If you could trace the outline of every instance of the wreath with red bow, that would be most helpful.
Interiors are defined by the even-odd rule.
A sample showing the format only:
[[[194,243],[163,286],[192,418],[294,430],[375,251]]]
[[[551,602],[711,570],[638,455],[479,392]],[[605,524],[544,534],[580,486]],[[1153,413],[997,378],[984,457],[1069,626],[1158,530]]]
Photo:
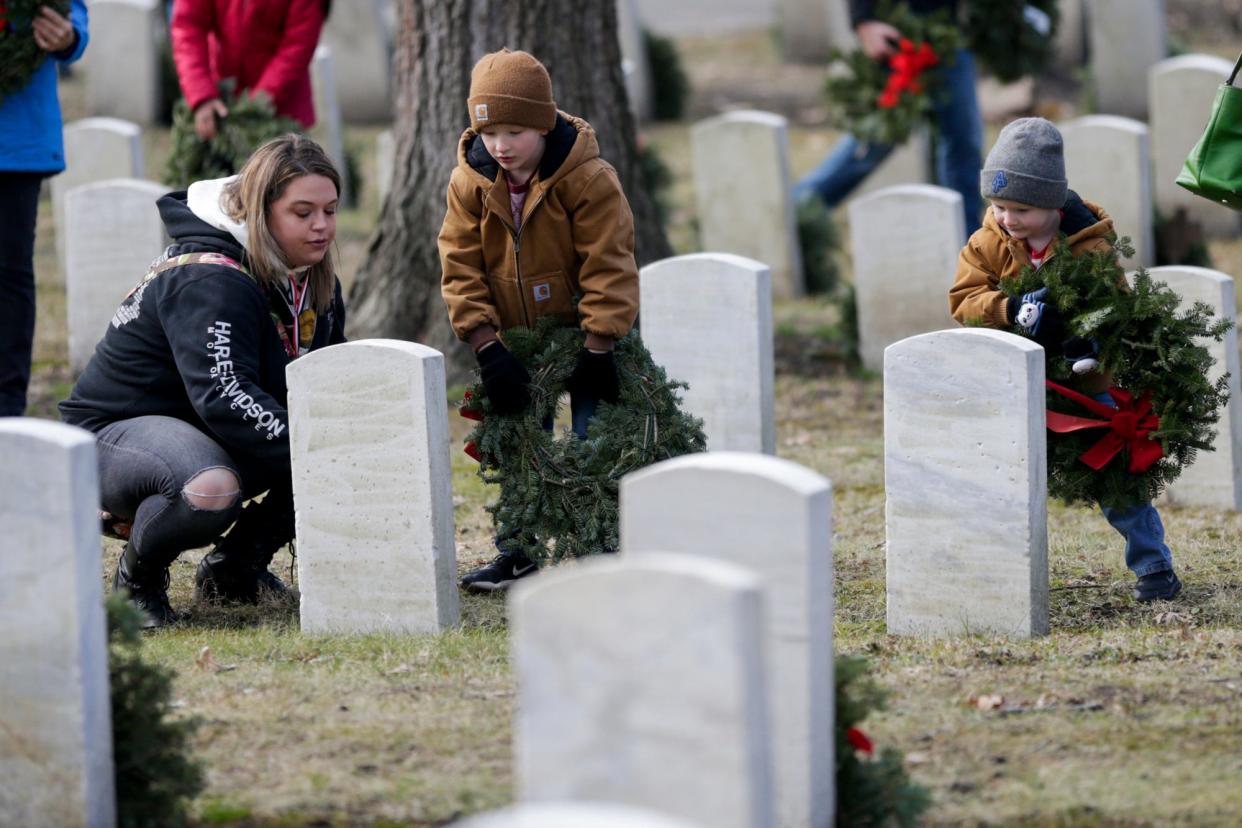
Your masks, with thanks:
[[[68,15],[69,0],[0,0],[0,101],[26,86],[48,54],[36,44],[31,26],[41,7],[45,5],[63,15]]]
[[[902,144],[932,110],[936,94],[941,94],[939,68],[954,61],[961,39],[960,33],[947,14],[915,15],[904,4],[881,9],[876,17],[897,29],[902,35],[890,57],[882,61],[871,60],[859,48],[849,53],[834,52],[833,60],[842,62],[840,69],[833,71],[826,83],[826,91],[838,125],[864,143]]]
[[[1145,269],[1137,272],[1130,286],[1115,253],[1101,250],[1074,257],[1063,237],[1038,272],[1027,266],[1018,277],[1002,280],[1000,287],[1008,296],[1021,296],[1043,287],[1049,289],[1045,301],[1056,306],[1066,325],[1064,345],[1046,348],[1049,494],[1064,501],[1123,506],[1152,500],[1193,461],[1198,450],[1211,450],[1220,411],[1228,399],[1227,376],[1213,382],[1207,378],[1214,359],[1200,343],[1207,339],[1221,340],[1233,323],[1216,318],[1208,305],[1199,302],[1186,307],[1166,284],[1153,281]],[[1104,372],[1112,377],[1108,403],[1080,390],[1083,377],[1075,374],[1066,350],[1080,350],[1085,342]],[[1133,255],[1126,237],[1115,246],[1122,255]]]

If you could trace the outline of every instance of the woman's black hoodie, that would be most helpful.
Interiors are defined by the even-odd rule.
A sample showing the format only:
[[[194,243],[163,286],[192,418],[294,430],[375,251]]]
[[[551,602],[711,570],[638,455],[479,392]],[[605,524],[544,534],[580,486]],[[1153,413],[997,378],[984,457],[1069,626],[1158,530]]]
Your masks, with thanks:
[[[244,272],[224,265],[193,263],[167,269],[140,285],[121,305],[68,399],[59,405],[64,422],[96,432],[112,422],[147,415],[163,415],[187,421],[217,441],[241,465],[259,464],[270,474],[290,467],[285,372],[289,360],[273,321],[266,289]],[[245,264],[245,251],[232,234],[206,223],[188,207],[185,191],[161,197],[157,205],[173,243],[166,256],[213,251]],[[331,309],[320,316],[311,349],[344,342],[345,313],[338,281]]]

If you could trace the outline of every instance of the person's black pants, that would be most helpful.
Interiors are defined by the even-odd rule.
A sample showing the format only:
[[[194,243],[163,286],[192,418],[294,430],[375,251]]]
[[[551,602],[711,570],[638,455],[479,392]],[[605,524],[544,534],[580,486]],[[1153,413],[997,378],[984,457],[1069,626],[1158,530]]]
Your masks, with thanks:
[[[182,551],[210,544],[234,523],[242,512],[242,501],[268,492],[262,503],[246,507],[248,512],[257,505],[267,535],[286,542],[294,536],[291,478],[287,473],[275,476],[237,462],[218,443],[188,422],[165,416],[143,416],[108,424],[96,432],[101,504],[106,511],[132,524],[129,542],[142,562],[165,569]],[[199,474],[211,469],[228,469],[242,483],[237,502],[218,510],[197,508],[186,498],[186,486]]]
[[[25,410],[30,373],[36,308],[33,257],[39,192],[44,173],[12,172],[0,171],[0,416],[22,416]]]

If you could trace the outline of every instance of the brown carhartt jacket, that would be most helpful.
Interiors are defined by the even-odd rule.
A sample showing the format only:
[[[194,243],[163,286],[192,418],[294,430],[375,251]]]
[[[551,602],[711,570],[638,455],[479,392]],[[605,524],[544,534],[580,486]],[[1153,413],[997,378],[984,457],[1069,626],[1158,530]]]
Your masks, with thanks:
[[[960,324],[983,324],[989,327],[1005,329],[1013,324],[1007,313],[1008,296],[998,287],[1001,279],[1019,275],[1023,267],[1032,265],[1025,242],[1014,239],[997,224],[992,211],[987,209],[980,229],[974,233],[960,253],[954,284],[949,292],[949,311]],[[1061,227],[1072,254],[1076,256],[1087,252],[1111,250],[1114,236],[1113,222],[1100,206],[1071,193],[1066,203]],[[1084,391],[1094,393],[1106,390],[1112,383],[1111,372],[1089,372],[1075,383]]]
[[[447,213],[438,238],[442,269],[442,292],[456,336],[479,347],[472,334],[486,326],[499,332],[514,326],[532,327],[538,318],[552,314],[573,325],[575,297],[579,324],[587,333],[608,339],[618,339],[630,331],[638,311],[638,275],[634,255],[634,220],[614,168],[600,158],[594,131],[586,121],[562,112],[548,135],[544,155],[527,197],[519,231],[514,227],[507,184],[500,169],[473,129],[463,132],[447,194]]]
[[[1025,242],[1013,238],[997,224],[992,211],[987,209],[980,229],[974,233],[960,252],[954,284],[948,293],[950,314],[961,324],[982,324],[995,328],[1006,328],[1013,324],[1006,314],[1007,297],[998,286],[1002,279],[1019,275],[1023,267],[1032,265]],[[1063,220],[1062,229],[1067,232],[1067,241],[1074,256],[1087,252],[1112,249],[1113,221],[1100,206],[1072,195],[1066,205],[1068,218],[1085,208],[1091,215],[1085,226],[1077,227]]]

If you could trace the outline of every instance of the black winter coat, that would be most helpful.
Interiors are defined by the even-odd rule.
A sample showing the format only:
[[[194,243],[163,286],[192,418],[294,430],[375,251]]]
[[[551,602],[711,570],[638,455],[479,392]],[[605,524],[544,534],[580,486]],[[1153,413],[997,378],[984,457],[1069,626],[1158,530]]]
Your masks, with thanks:
[[[273,320],[267,290],[246,273],[224,265],[193,263],[167,269],[139,286],[121,305],[68,399],[59,404],[63,421],[96,432],[116,421],[149,415],[163,415],[186,421],[217,441],[239,464],[258,464],[271,474],[289,470],[289,445],[285,369],[289,360]],[[188,208],[184,191],[162,197],[157,205],[172,240],[168,255],[214,252],[245,264],[245,251],[231,234],[208,225]],[[344,342],[345,311],[338,281],[331,308],[318,319],[311,350]]]

